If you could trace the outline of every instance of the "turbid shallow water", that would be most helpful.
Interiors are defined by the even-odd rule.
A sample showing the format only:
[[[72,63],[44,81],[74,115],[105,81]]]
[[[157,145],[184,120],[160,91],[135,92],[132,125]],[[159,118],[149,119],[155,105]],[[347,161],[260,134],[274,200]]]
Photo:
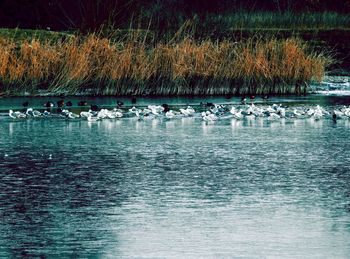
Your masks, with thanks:
[[[196,118],[181,118],[173,120],[156,119],[139,121],[133,118],[92,122],[81,120],[49,119],[30,119],[14,121],[0,116],[0,257],[77,257],[88,258],[143,257],[147,258],[180,257],[260,258],[266,257],[301,258],[348,258],[350,250],[350,119],[341,119],[335,123],[331,120],[287,119],[271,122],[265,119],[243,120],[227,119],[207,124]],[[347,97],[310,96],[305,99],[281,98],[278,102],[288,103],[303,102],[330,104],[350,104]],[[5,102],[12,102],[16,99],[2,100],[4,109]],[[22,99],[17,99],[16,103],[20,106]]]

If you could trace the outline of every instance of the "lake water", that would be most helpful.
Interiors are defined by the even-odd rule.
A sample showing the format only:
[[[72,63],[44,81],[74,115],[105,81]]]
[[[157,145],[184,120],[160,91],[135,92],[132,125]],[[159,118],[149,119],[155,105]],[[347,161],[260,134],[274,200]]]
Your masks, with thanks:
[[[283,119],[272,122],[263,119],[245,120],[225,119],[209,125],[196,118],[138,120],[133,118],[89,122],[84,120],[42,119],[10,120],[5,114],[0,119],[0,258],[18,257],[121,258],[196,258],[200,257],[219,258],[262,258],[266,257],[293,258],[349,258],[350,249],[350,120],[344,119],[334,122],[330,119],[315,121],[311,119]],[[303,98],[282,98],[274,100],[292,105],[296,103],[320,103],[324,106],[350,104],[349,98],[316,95]],[[0,108],[19,107],[23,99],[13,98],[0,101]],[[108,98],[95,102],[111,104]],[[30,99],[39,105],[44,99]],[[189,100],[176,101],[188,104]]]

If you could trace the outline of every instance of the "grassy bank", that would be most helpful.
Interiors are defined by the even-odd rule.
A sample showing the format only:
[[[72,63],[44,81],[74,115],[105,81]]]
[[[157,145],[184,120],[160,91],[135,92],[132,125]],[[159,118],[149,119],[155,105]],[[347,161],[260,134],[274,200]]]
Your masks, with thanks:
[[[201,24],[204,28],[209,28],[212,30],[218,29],[233,30],[270,29],[287,30],[285,29],[300,30],[319,30],[350,29],[350,15],[342,14],[331,12],[315,12],[311,13],[307,12],[298,13],[288,12],[251,12],[243,11],[241,12],[236,12],[218,15],[208,15],[202,19]]]
[[[17,28],[12,29],[8,28],[0,28],[0,38],[3,39],[10,39],[15,42],[20,43],[26,40],[29,41],[35,39],[40,41],[44,41],[57,42],[71,38],[74,38],[74,35],[72,33],[64,32],[58,32],[46,30],[21,29]]]
[[[150,42],[144,37],[137,37],[130,35],[123,40],[113,40],[92,35],[81,37],[63,37],[59,40],[44,40],[36,38],[29,40],[17,40],[4,36],[0,36],[0,82],[1,92],[11,95],[27,93],[34,94],[45,91],[55,94],[63,93],[68,94],[75,94],[79,93],[113,95],[181,95],[222,94],[256,94],[269,93],[282,94],[303,92],[308,82],[321,79],[330,60],[324,54],[313,52],[306,43],[296,38],[283,39],[279,40],[273,38],[265,39],[254,37],[237,42],[227,41],[216,42],[209,40],[197,41],[187,37],[177,38],[164,42]]]

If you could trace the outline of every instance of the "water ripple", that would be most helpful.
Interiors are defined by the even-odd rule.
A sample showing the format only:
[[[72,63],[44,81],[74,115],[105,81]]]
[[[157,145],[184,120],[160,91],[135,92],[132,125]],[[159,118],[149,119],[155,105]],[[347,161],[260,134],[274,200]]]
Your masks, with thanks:
[[[145,121],[123,120],[117,122],[107,121],[91,124],[86,121],[42,120],[29,120],[17,122],[2,121],[0,125],[0,215],[2,222],[0,229],[0,257],[214,257],[307,257],[311,254],[317,257],[346,258],[350,251],[350,154],[349,121],[340,119],[335,125],[332,121],[286,120],[281,122],[222,120],[213,125],[203,124],[200,120],[183,118],[175,121]]]

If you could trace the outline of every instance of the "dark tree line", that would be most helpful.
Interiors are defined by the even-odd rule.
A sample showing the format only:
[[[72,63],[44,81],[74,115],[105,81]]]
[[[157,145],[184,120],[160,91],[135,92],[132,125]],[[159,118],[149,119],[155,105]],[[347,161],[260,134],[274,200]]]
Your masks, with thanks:
[[[119,26],[128,21],[137,9],[137,2],[132,0],[0,0],[0,26],[5,27],[37,28],[50,28],[54,30],[69,29],[73,29],[94,30],[104,24],[109,24]]]
[[[194,14],[200,17],[210,13],[215,13],[219,14],[224,13],[243,10],[256,11],[274,11],[278,12],[291,11],[295,12],[306,11],[332,11],[344,13],[350,13],[350,0],[238,0],[190,0],[107,0],[0,0],[0,27],[7,27],[38,28],[45,28],[49,27],[54,30],[76,29],[87,30],[93,30],[107,24],[121,27],[129,25],[132,19],[136,20],[140,17],[147,19],[152,19],[157,26],[162,26],[166,23],[168,24],[180,17],[184,19],[192,17]]]

